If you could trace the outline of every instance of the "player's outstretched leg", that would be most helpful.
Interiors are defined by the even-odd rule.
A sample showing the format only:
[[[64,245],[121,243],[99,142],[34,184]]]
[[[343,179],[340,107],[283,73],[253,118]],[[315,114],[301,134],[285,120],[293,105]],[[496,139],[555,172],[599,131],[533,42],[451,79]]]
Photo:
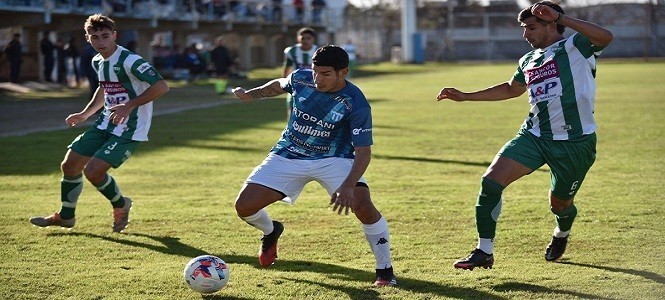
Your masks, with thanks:
[[[274,229],[270,234],[266,235],[261,239],[262,243],[258,256],[259,256],[259,261],[262,267],[267,267],[273,264],[277,257],[277,244],[278,240],[282,233],[284,229],[283,224],[277,221],[272,221]]]
[[[75,223],[75,218],[67,219],[62,219],[59,213],[55,211],[55,213],[49,216],[43,217],[34,217],[29,220],[34,225],[41,227],[58,226],[66,228],[70,228],[74,227]]]
[[[63,175],[61,182],[61,211],[45,217],[34,217],[29,220],[34,225],[42,227],[54,226],[58,226],[66,228],[72,228],[75,224],[75,211],[78,199],[83,189],[83,184],[82,175],[80,174],[73,176],[67,176]]]

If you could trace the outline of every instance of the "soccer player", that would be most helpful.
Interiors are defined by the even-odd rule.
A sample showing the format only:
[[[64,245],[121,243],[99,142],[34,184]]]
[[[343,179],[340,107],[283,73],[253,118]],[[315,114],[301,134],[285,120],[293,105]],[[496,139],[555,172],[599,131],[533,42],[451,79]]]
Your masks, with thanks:
[[[479,237],[477,247],[468,257],[456,261],[453,267],[471,270],[476,267],[491,268],[494,262],[494,241],[497,221],[501,210],[502,192],[511,183],[546,164],[551,168],[551,184],[549,194],[550,207],[555,216],[556,224],[552,239],[545,252],[545,260],[554,262],[564,254],[571,229],[577,213],[573,200],[596,157],[596,125],[594,117],[596,58],[602,49],[612,41],[613,36],[611,32],[595,24],[564,15],[562,7],[549,1],[541,1],[520,12],[517,18],[523,28],[523,36],[534,49],[522,57],[512,78],[506,82],[473,92],[464,92],[448,87],[442,89],[437,96],[437,100],[449,99],[455,101],[498,101],[517,97],[528,91],[530,112],[515,137],[504,145],[482,177],[480,190],[475,208],[476,224]],[[562,35],[566,26],[578,32],[567,38]]]
[[[318,47],[314,44],[316,37],[316,31],[309,27],[303,27],[298,30],[296,35],[297,43],[284,49],[284,59],[283,66],[284,64],[283,76],[285,79],[292,71],[302,68],[311,68],[311,61],[314,54]],[[290,94],[287,94],[286,102],[287,110],[287,121],[290,115],[292,107],[292,99]]]
[[[260,165],[249,175],[236,200],[235,207],[240,218],[264,233],[259,253],[259,262],[264,267],[271,266],[277,257],[277,242],[284,229],[282,223],[270,219],[265,207],[280,200],[290,203],[294,202],[308,182],[317,181],[328,191],[333,212],[348,214],[350,209],[359,220],[376,261],[376,286],[391,286],[397,284],[391,262],[390,239],[387,222],[371,201],[369,187],[363,175],[370,162],[372,139],[372,122],[370,105],[360,89],[345,79],[348,69],[348,55],[340,46],[326,45],[315,52],[312,61],[313,69],[299,69],[285,78],[275,79],[261,86],[249,90],[239,87],[233,89],[234,94],[244,102],[266,97],[272,97],[289,92],[294,99],[291,117],[280,139]]]
[[[82,174],[110,201],[113,208],[113,232],[119,232],[127,227],[132,200],[123,196],[115,180],[107,172],[111,167],[117,168],[134,153],[141,142],[147,141],[152,115],[152,102],[170,89],[159,73],[146,61],[139,56],[116,44],[117,33],[114,20],[99,13],[88,17],[84,25],[86,39],[98,53],[93,59],[92,64],[99,78],[100,85],[91,100],[83,110],[69,115],[64,121],[72,127],[85,121],[99,110],[103,109],[94,125],[78,137],[68,146],[68,150],[61,165],[63,175],[61,183],[61,211],[46,217],[36,217],[29,219],[32,224],[43,227],[54,225],[69,228],[75,225],[75,211],[78,199],[83,187]]]

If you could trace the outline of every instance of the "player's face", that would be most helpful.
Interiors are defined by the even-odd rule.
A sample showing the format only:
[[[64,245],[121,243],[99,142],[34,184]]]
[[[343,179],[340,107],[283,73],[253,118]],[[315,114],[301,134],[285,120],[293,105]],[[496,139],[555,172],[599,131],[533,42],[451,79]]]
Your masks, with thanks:
[[[117,33],[106,28],[97,31],[93,31],[86,33],[86,39],[96,51],[100,53],[103,57],[107,58],[115,52],[117,45],[115,41]]]
[[[303,34],[298,37],[298,41],[301,45],[301,48],[306,51],[310,50],[312,47],[314,43],[314,38],[312,35],[305,33],[307,34]]]
[[[346,84],[345,77],[348,72],[348,68],[343,69],[336,72],[333,67],[327,66],[319,66],[313,65],[314,82],[316,89],[320,92],[332,93],[341,90]]]
[[[534,48],[541,49],[546,47],[551,44],[550,33],[551,35],[552,25],[556,31],[556,23],[547,23],[545,24],[541,22],[535,17],[530,17],[521,22],[521,27],[523,27],[523,36],[530,45]]]

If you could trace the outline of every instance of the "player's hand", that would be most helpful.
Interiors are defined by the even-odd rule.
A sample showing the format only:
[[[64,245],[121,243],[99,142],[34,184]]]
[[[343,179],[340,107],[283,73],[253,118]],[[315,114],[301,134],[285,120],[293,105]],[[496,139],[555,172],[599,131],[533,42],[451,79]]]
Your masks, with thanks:
[[[449,99],[455,101],[462,101],[466,99],[465,97],[465,93],[462,92],[454,88],[443,88],[436,97],[437,101],[440,101],[445,99]]]
[[[330,205],[333,205],[332,210],[340,214],[344,211],[345,215],[349,215],[349,211],[353,212],[354,194],[354,188],[345,188],[341,187],[333,193],[330,201]]]
[[[132,108],[124,103],[122,104],[118,104],[111,107],[109,109],[111,112],[110,116],[109,114],[109,119],[113,124],[118,125],[123,123],[127,121],[128,117],[132,110]]]
[[[251,98],[247,93],[247,92],[244,88],[240,87],[237,87],[232,89],[233,94],[238,98],[244,102],[245,101],[250,101],[251,99]]]
[[[546,5],[540,4],[534,4],[531,9],[531,13],[538,18],[547,22],[552,22],[556,21],[559,16],[559,12],[554,9],[553,8]]]
[[[75,114],[71,114],[67,117],[66,117],[65,121],[68,126],[73,127],[80,123],[84,122],[89,117],[87,117],[81,113],[73,113]]]

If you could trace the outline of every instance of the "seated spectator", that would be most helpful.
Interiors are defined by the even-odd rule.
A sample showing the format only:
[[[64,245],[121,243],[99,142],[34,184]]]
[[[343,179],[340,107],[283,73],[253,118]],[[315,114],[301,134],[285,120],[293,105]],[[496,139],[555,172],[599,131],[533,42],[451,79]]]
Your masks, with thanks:
[[[326,4],[325,0],[312,0],[311,4],[312,6],[312,22],[317,24],[322,22],[322,15],[324,10],[326,6]]]
[[[298,23],[303,23],[304,19],[304,15],[305,5],[304,0],[293,0],[293,4],[295,11],[295,22]]]
[[[195,79],[199,77],[199,76],[205,72],[206,66],[203,62],[196,46],[194,45],[187,48],[183,54],[183,62],[186,68],[190,71],[190,75]]]
[[[275,22],[281,22],[282,20],[282,0],[271,0],[272,2],[272,20]]]
[[[256,7],[256,12],[258,20],[267,22],[272,21],[270,10],[267,3],[265,2],[258,2],[257,6]]]

